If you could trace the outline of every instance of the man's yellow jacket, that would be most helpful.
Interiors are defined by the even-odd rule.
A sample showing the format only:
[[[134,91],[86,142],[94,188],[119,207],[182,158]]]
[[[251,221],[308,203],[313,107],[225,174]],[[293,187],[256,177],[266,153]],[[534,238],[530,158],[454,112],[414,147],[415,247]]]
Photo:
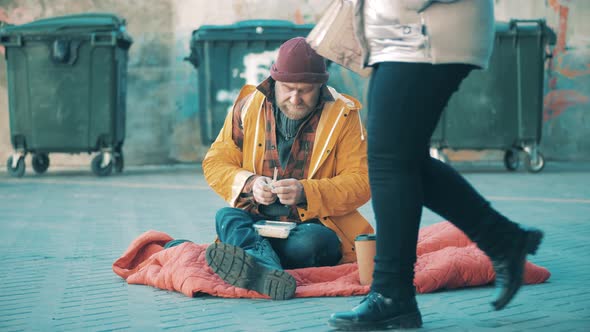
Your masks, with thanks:
[[[370,224],[357,210],[371,198],[368,177],[366,136],[359,112],[361,107],[360,102],[352,97],[340,94],[332,88],[328,88],[335,101],[325,102],[317,128],[307,179],[300,180],[304,187],[307,203],[306,208],[298,207],[298,212],[302,222],[313,219],[319,220],[338,235],[342,246],[342,263],[354,262],[357,258],[353,248],[356,235],[375,232]],[[254,174],[261,174],[265,152],[265,134],[266,114],[262,111],[266,96],[252,85],[246,85],[241,90],[235,105],[243,104],[241,116],[244,134],[243,148],[239,150],[232,138],[233,113],[229,111],[222,129],[203,160],[204,175],[211,188],[233,207],[248,178]]]

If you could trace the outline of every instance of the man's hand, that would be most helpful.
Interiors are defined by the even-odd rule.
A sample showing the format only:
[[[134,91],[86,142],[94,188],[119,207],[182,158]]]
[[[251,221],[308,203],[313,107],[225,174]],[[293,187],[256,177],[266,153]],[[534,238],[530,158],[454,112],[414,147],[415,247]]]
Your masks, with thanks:
[[[260,176],[255,179],[253,184],[252,191],[254,199],[259,203],[265,205],[269,205],[273,203],[277,200],[277,194],[272,192],[271,181],[273,180],[268,177]]]
[[[300,204],[306,202],[304,188],[300,181],[292,178],[275,181],[272,185],[275,188],[271,191],[276,194],[280,202],[285,205],[295,205]]]

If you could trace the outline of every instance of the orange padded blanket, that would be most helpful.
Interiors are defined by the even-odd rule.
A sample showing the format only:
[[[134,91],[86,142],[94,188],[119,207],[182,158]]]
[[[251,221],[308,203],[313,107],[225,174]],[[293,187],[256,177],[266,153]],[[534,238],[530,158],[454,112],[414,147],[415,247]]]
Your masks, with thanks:
[[[113,271],[131,284],[142,284],[164,289],[180,292],[190,297],[206,294],[220,297],[239,298],[269,298],[265,295],[228,285],[207,266],[205,252],[208,244],[183,243],[177,246],[164,250],[164,244],[173,239],[165,233],[151,230],[142,234],[132,242],[123,255],[113,263]],[[459,230],[448,222],[441,222],[420,229],[417,252],[418,258],[415,268],[415,278],[414,283],[419,294],[437,290],[484,285],[493,282],[495,276],[490,260]],[[287,270],[296,280],[297,284],[296,297],[341,296],[362,295],[368,293],[370,287],[360,285],[356,262],[337,266]],[[527,261],[524,282],[530,284],[545,282],[550,276],[550,271]]]

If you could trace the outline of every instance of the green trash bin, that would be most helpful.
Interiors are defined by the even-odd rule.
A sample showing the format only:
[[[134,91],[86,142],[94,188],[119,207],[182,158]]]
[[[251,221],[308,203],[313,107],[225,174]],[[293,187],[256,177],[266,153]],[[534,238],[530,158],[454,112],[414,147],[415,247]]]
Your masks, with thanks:
[[[190,44],[191,54],[185,59],[194,65],[198,72],[198,112],[201,125],[201,140],[203,144],[207,145],[213,142],[223,125],[224,120],[242,86],[246,84],[258,84],[270,74],[270,66],[276,57],[278,49],[283,42],[298,36],[306,36],[313,27],[310,23],[299,25],[289,21],[277,20],[247,20],[228,25],[205,25],[193,31]]]
[[[431,139],[431,154],[445,162],[446,157],[442,151],[443,148],[481,150],[485,149],[505,151],[504,158],[505,167],[509,170],[516,170],[520,164],[519,153],[524,151],[526,168],[531,172],[540,172],[546,163],[539,149],[542,127],[544,80],[544,64],[548,54],[546,50],[547,45],[555,42],[555,34],[546,26],[545,21],[541,20],[512,20],[508,22],[497,22],[494,49],[488,70],[475,70],[464,80],[459,89],[451,98]]]
[[[9,25],[0,29],[0,43],[6,50],[10,129],[10,136],[14,152],[7,162],[7,169],[11,175],[19,177],[25,173],[24,159],[27,153],[32,153],[32,167],[38,173],[44,173],[49,165],[49,153],[65,153],[100,152],[94,157],[91,167],[95,174],[102,176],[110,174],[113,168],[120,172],[123,168],[123,155],[122,148],[125,136],[126,88],[128,50],[133,39],[125,31],[125,20],[112,14],[90,13],[44,19],[17,26]]]

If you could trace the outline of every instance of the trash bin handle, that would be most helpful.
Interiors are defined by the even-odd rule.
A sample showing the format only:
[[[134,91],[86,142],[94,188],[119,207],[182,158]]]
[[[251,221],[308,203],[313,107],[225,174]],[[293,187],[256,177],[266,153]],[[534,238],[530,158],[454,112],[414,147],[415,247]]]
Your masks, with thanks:
[[[99,33],[91,33],[91,39],[90,37],[91,46],[115,46],[117,42],[117,36],[115,32],[111,32],[107,34]],[[106,36],[110,37],[107,41],[102,38]]]
[[[8,36],[10,35],[0,36],[0,42],[3,46],[12,47],[18,47],[22,46],[22,36],[20,35]],[[12,38],[10,37],[15,37],[17,38]]]
[[[509,23],[509,25],[510,29],[514,28],[517,25],[523,23],[534,23],[538,25],[545,26],[545,20],[543,19],[511,19]]]

